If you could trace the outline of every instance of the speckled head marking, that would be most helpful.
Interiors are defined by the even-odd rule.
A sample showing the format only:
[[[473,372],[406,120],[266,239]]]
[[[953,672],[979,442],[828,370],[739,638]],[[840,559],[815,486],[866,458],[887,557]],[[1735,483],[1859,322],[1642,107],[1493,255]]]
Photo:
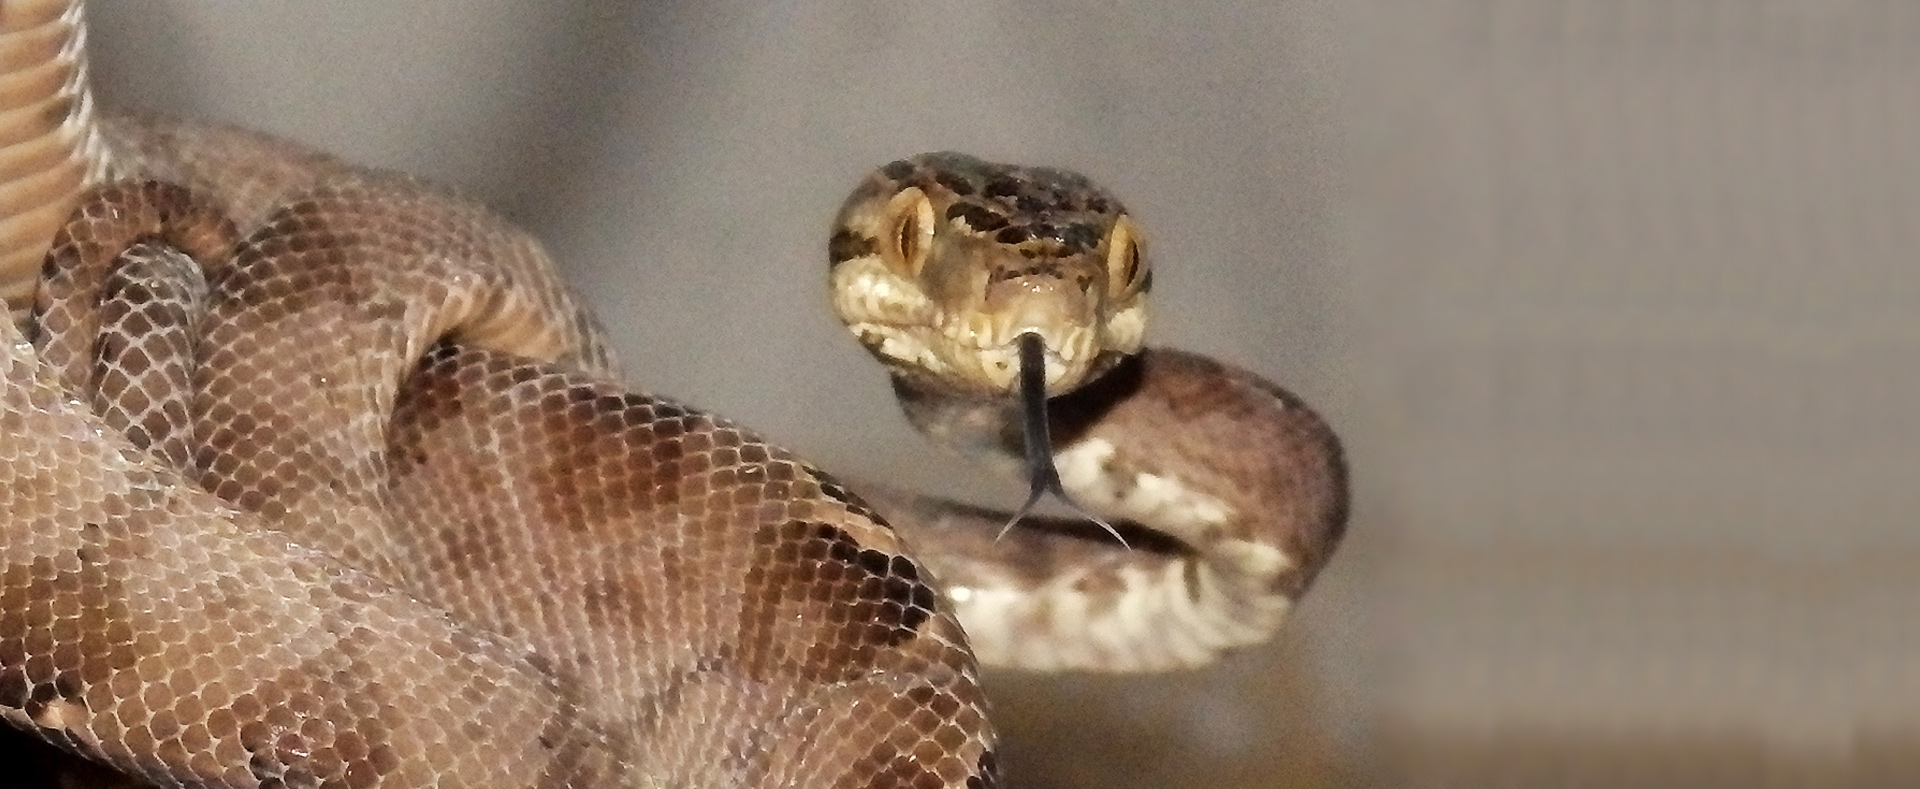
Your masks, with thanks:
[[[910,157],[881,167],[858,186],[841,208],[829,246],[835,311],[867,348],[897,373],[961,392],[1004,395],[1018,387],[1017,337],[1028,331],[1042,336],[1045,348],[1047,393],[1070,391],[1141,348],[1150,278],[1139,229],[1116,198],[1081,175],[1063,170],[992,163],[959,153],[939,152]]]

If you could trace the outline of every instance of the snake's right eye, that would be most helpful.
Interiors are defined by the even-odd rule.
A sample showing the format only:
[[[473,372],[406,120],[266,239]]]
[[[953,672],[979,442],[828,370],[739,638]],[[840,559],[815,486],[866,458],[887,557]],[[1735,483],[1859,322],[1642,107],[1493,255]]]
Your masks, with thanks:
[[[885,256],[886,262],[902,275],[910,278],[917,277],[930,253],[933,240],[935,218],[932,202],[918,187],[908,187],[889,200],[886,213],[892,224],[887,237],[889,241]]]

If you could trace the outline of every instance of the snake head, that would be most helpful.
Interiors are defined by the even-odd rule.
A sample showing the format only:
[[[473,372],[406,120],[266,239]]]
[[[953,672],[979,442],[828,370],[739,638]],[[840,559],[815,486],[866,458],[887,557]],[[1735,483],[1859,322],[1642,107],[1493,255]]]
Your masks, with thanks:
[[[830,244],[832,300],[837,314],[855,336],[896,374],[949,391],[981,395],[1011,395],[1019,386],[1019,336],[1032,332],[1043,339],[1047,395],[1063,394],[1098,376],[1141,347],[1151,275],[1139,229],[1115,197],[1079,174],[1063,170],[992,163],[956,152],[921,154],[885,165],[863,181],[842,206]]]

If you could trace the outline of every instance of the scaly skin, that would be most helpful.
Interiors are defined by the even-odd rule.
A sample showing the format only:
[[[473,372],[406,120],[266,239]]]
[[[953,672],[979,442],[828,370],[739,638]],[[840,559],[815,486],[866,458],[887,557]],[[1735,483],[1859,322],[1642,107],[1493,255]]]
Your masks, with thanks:
[[[1046,353],[1046,392],[1051,396],[1071,391],[1141,348],[1151,276],[1138,227],[1115,197],[1081,175],[1063,170],[992,163],[959,153],[941,152],[910,157],[879,168],[852,193],[838,215],[830,242],[831,282],[835,311],[862,343],[896,374],[928,385],[971,394],[1012,393],[1017,384],[1017,336],[1030,331],[1043,337]]]

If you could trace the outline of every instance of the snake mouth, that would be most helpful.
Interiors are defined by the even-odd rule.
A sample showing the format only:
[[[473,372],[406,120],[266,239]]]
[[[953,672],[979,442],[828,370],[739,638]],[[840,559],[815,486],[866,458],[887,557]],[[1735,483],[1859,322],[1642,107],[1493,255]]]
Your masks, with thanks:
[[[954,342],[949,353],[956,369],[973,368],[975,376],[999,393],[1016,394],[1021,389],[1023,365],[1035,365],[1048,397],[1077,388],[1086,378],[1098,353],[1090,328],[1076,327],[1062,331],[1046,332],[1031,327],[1015,332],[1012,339],[993,345],[970,345]]]
[[[1030,332],[1042,338],[1046,393],[1052,397],[1073,390],[1109,366],[1110,361],[1139,351],[1144,331],[1145,305],[1139,298],[1101,317],[1086,309],[1087,317],[1077,321],[1056,317],[1065,310],[983,309],[976,305],[947,306],[931,298],[916,285],[892,275],[879,260],[844,261],[834,272],[831,291],[836,311],[853,335],[896,374],[929,383],[944,391],[980,397],[1012,395],[1018,387],[1019,337]]]
[[[1023,327],[1018,331],[974,331],[945,322],[899,324],[863,321],[848,326],[867,348],[896,371],[915,377],[935,379],[944,389],[984,396],[1009,396],[1019,393],[1022,337],[1033,337],[1038,348],[1030,352],[1038,358],[1047,397],[1052,397],[1075,389],[1097,372],[1104,354],[1097,331],[1091,327],[1053,327],[1046,329]]]

